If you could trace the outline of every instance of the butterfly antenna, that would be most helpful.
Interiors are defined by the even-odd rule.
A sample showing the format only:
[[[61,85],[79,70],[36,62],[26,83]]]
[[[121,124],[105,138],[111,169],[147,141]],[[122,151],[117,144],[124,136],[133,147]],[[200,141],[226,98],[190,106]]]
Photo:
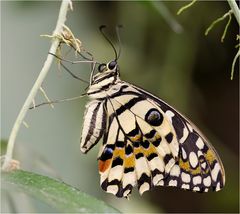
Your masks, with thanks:
[[[119,44],[119,49],[117,57],[117,61],[118,60],[121,54],[121,49],[122,45],[120,35],[120,30],[119,32],[120,28],[124,28],[123,27],[122,25],[117,25],[116,27],[116,31],[117,37]]]
[[[103,30],[105,27],[106,29],[106,25],[101,25],[99,28],[100,31],[104,37],[109,43],[112,47],[114,51],[115,55],[115,60],[116,62],[118,58],[118,54],[115,47],[114,46],[112,42],[106,35]]]

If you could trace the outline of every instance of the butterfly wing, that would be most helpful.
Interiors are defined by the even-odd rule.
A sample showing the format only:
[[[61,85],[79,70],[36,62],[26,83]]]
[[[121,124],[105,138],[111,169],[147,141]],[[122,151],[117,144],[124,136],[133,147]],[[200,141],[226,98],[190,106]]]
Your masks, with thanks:
[[[169,176],[161,181],[159,185],[166,186],[174,186],[185,189],[202,192],[207,192],[210,188],[214,191],[218,191],[224,187],[225,183],[225,174],[223,165],[217,153],[214,148],[206,138],[196,126],[188,119],[166,103],[148,92],[133,85],[133,88],[141,93],[146,96],[149,101],[154,103],[160,107],[165,113],[171,122],[176,132],[177,137],[179,144],[179,157],[178,161],[172,168]]]
[[[107,92],[107,102],[106,107],[109,120],[108,126],[104,135],[103,145],[99,154],[99,170],[101,177],[101,185],[104,190],[114,194],[119,197],[127,197],[131,192],[133,187],[137,184],[140,194],[158,185],[167,186],[174,186],[195,191],[206,191],[211,187],[216,191],[223,187],[224,183],[224,171],[221,162],[213,148],[207,142],[191,123],[175,110],[158,98],[141,89],[123,82],[114,88],[114,92]]]
[[[160,180],[167,176],[176,161],[178,153],[178,145],[175,132],[170,125],[168,120],[162,116],[161,108],[156,108],[149,102],[143,100],[145,109],[140,111],[134,110],[131,108],[138,108],[143,105],[137,98],[137,96],[133,97],[132,95],[125,95],[113,98],[108,98],[107,105],[107,109],[110,119],[109,126],[103,140],[104,143],[100,151],[99,164],[99,169],[101,176],[101,185],[104,190],[112,193],[120,197],[126,197],[131,191],[133,187],[137,184],[139,189],[140,194],[158,184]],[[160,114],[160,124],[151,125],[145,121],[144,117],[150,109],[155,109],[156,112]],[[126,100],[127,103],[123,104]]]

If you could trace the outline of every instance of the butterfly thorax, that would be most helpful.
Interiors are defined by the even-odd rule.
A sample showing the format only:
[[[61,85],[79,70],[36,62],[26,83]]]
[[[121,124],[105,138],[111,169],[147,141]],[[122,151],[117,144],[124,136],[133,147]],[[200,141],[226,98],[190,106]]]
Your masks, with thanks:
[[[98,70],[100,71],[92,77],[91,83],[87,92],[87,95],[91,98],[96,99],[100,99],[106,97],[106,91],[111,90],[112,86],[116,84],[121,81],[119,77],[119,68],[116,62],[117,61],[111,61],[110,63],[106,64],[100,64]]]

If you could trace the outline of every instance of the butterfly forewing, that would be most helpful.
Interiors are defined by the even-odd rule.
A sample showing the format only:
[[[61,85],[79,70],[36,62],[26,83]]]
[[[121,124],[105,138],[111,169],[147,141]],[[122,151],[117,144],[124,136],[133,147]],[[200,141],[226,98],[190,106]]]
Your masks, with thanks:
[[[211,145],[196,127],[195,125],[174,109],[163,101],[147,92],[146,91],[135,86],[132,86],[137,90],[144,96],[153,103],[161,108],[165,113],[165,114],[170,120],[176,132],[179,144],[179,148],[178,161],[172,168],[168,177],[160,182],[160,185],[165,186],[176,186],[181,188],[190,190],[194,191],[207,192],[210,188],[216,191],[220,190],[224,186],[225,182],[225,175],[223,166],[221,161],[214,149]]]

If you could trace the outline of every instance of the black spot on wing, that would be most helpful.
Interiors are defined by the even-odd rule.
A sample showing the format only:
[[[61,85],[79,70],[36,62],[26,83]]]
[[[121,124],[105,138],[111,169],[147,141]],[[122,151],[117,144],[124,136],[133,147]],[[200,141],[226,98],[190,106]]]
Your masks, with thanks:
[[[137,126],[136,128],[131,131],[128,133],[126,134],[130,137],[133,137],[139,134],[139,130]]]
[[[127,167],[124,169],[124,173],[133,172],[134,171],[134,167]]]
[[[150,144],[148,140],[144,140],[144,141],[140,143],[143,148],[148,149]]]
[[[101,188],[105,191],[107,191],[108,181],[106,178],[101,184]]]
[[[164,157],[164,163],[166,164],[174,157],[172,155],[168,154],[167,153]]]
[[[150,161],[154,158],[159,156],[155,153],[151,153],[148,157],[147,155],[147,160]]]
[[[145,137],[149,139],[153,138],[155,136],[156,132],[156,130],[152,129],[149,133],[145,134]]]
[[[128,195],[131,194],[133,187],[131,184],[129,184],[122,190],[121,194],[118,195],[120,196],[116,195],[119,197],[123,197],[124,194],[127,190],[128,192],[127,196]]]
[[[119,157],[118,157],[114,159],[112,163],[112,167],[114,167],[118,165],[123,165],[123,159],[122,159]]]
[[[136,159],[138,159],[145,156],[144,155],[143,153],[139,153],[135,155]]]
[[[159,174],[161,174],[160,170],[159,169],[155,169],[150,173],[152,173],[152,177],[154,177]]]
[[[116,143],[116,147],[121,148],[123,148],[125,145],[126,144],[122,141],[117,141]]]
[[[170,132],[170,133],[165,136],[166,141],[169,143],[171,143],[173,138],[173,133]]]
[[[133,153],[133,149],[131,145],[129,143],[125,148],[125,154],[128,155],[132,154]]]
[[[159,110],[155,108],[151,108],[146,114],[145,117],[145,121],[149,123],[150,125],[155,126],[160,126],[162,124],[163,120],[163,115],[158,111]]]
[[[152,144],[156,147],[158,147],[160,144],[162,139],[160,138],[162,137],[159,138],[152,142]]]
[[[99,159],[103,161],[105,161],[112,158],[113,154],[113,149],[114,151],[115,145],[114,144],[110,144],[106,146],[104,150]]]
[[[151,177],[150,177],[145,173],[143,173],[140,178],[139,178],[137,182],[138,182],[138,189],[140,189],[141,185],[145,183],[145,182],[149,184],[151,190],[152,184],[152,182]]]
[[[140,143],[138,142],[134,142],[136,141],[132,142],[134,147],[134,148],[138,148],[140,145]]]

